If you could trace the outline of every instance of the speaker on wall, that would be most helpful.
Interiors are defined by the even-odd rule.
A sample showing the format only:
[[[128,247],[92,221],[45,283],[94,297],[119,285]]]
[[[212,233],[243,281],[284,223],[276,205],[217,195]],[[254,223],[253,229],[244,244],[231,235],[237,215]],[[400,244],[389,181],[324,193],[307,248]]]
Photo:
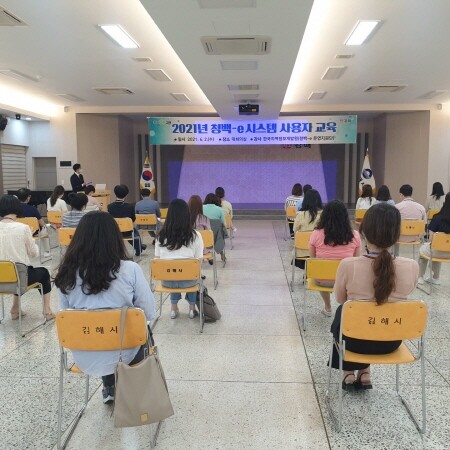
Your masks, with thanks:
[[[1,115],[0,116],[0,131],[4,131],[7,125],[8,121],[8,120],[5,116]]]

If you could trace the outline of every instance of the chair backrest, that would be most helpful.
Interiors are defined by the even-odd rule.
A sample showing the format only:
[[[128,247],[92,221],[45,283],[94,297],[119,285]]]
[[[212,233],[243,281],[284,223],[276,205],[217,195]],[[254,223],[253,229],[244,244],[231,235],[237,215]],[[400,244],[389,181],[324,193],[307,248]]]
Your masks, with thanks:
[[[201,235],[203,240],[203,244],[205,248],[209,248],[214,247],[214,234],[212,230],[197,230]]]
[[[309,258],[306,267],[306,278],[329,280],[336,280],[336,273],[341,260],[337,259],[329,259]]]
[[[354,218],[355,216],[355,221],[361,221],[364,217],[367,211],[366,209],[356,209],[355,211]]]
[[[433,236],[432,240],[431,245],[432,250],[437,251],[439,251],[450,252],[450,234],[442,233],[435,233]]]
[[[295,235],[295,249],[300,250],[309,250],[309,242],[312,231],[297,231]]]
[[[406,236],[412,236],[423,235],[425,232],[425,225],[426,225],[425,221],[409,220],[402,220],[401,223],[401,227],[400,234]]]
[[[115,218],[115,220],[117,223],[119,227],[120,232],[129,232],[133,231],[133,223],[131,219],[132,218]]]
[[[162,219],[166,219],[167,216],[168,208],[160,208],[161,218]]]
[[[62,347],[73,350],[94,351],[120,350],[121,317],[122,309],[73,310],[69,309],[60,311],[56,314],[56,325],[59,342]],[[127,311],[123,343],[123,349],[135,347],[144,345],[147,341],[147,324],[144,312],[138,308],[129,308]]]
[[[229,214],[225,214],[226,228],[229,229],[231,228],[231,215]]]
[[[150,261],[151,273],[151,279],[159,281],[174,281],[193,280],[200,279],[201,275],[201,262],[197,259],[172,259],[172,260],[156,258]]]
[[[147,226],[153,226],[157,224],[157,221],[156,214],[136,214],[136,218],[135,223],[136,225]]]
[[[74,235],[76,230],[76,228],[68,227],[62,227],[58,229],[58,240],[60,245],[65,246],[69,246]]]
[[[289,217],[295,217],[297,213],[296,206],[288,206],[286,209],[286,216]]]
[[[26,217],[24,218],[17,218],[16,221],[27,225],[30,227],[32,233],[33,233],[39,230],[39,223],[37,218],[35,217]]]
[[[48,211],[47,214],[47,218],[50,223],[57,224],[62,224],[62,218],[63,212],[59,211]]]
[[[434,216],[435,215],[440,211],[438,210],[430,210],[427,212],[427,216],[428,220],[431,220]]]
[[[0,261],[0,283],[17,283],[18,279],[16,270],[14,262],[10,261]],[[0,290],[1,292],[1,288],[0,286]]]
[[[389,302],[379,305],[374,301],[347,301],[342,308],[342,317],[341,322],[342,334],[348,337],[359,339],[383,341],[391,341],[409,339],[413,339],[421,336],[425,333],[427,318],[427,305],[422,301],[409,301]]]

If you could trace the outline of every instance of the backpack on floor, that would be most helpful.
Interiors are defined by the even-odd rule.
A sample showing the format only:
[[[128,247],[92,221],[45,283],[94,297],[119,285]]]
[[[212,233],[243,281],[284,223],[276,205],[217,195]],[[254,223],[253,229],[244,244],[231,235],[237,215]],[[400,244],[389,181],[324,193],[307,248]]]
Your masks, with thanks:
[[[215,322],[221,318],[221,314],[214,299],[209,295],[206,286],[203,289],[203,302],[204,310],[205,322]],[[197,296],[197,300],[196,302],[198,310],[200,311],[200,294],[198,291]]]

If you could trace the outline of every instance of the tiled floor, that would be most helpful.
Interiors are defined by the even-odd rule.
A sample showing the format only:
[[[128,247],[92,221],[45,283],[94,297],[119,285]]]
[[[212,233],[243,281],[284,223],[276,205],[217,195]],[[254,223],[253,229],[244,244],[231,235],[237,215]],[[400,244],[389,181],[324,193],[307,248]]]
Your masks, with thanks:
[[[224,268],[219,264],[219,284],[216,291],[212,286],[212,272],[209,265],[203,266],[209,291],[219,305],[223,316],[221,321],[206,325],[202,336],[198,331],[198,320],[189,320],[187,304],[182,304],[180,317],[174,321],[168,317],[169,305],[164,303],[162,317],[154,330],[176,415],[163,423],[158,442],[158,449],[351,449],[447,449],[450,436],[449,416],[450,380],[448,282],[438,287],[430,298],[417,290],[413,297],[426,299],[430,309],[427,356],[428,433],[422,440],[395,394],[392,368],[374,368],[374,391],[345,397],[346,422],[342,433],[336,433],[324,405],[329,319],[319,314],[320,299],[311,295],[308,308],[308,328],[302,337],[298,325],[301,291],[298,285],[293,295],[289,290],[291,241],[283,241],[283,222],[255,221],[239,221],[234,250],[228,250],[228,262]],[[18,337],[17,323],[7,318],[0,326],[0,402],[2,414],[0,449],[53,449],[56,442],[56,415],[59,357],[54,325],[50,324],[25,338]],[[110,407],[102,405],[98,380],[93,380],[91,401],[69,444],[70,449],[109,450],[149,448],[149,427],[113,429]],[[72,375],[67,380],[66,410],[64,416],[66,429],[80,404],[83,392],[81,379]],[[403,370],[406,396],[417,409],[419,405],[418,368],[411,366]],[[29,313],[24,322],[30,326],[38,316],[40,298],[33,292],[25,296],[24,309]],[[152,252],[150,247],[141,263],[146,275]],[[59,261],[54,249],[54,259],[48,267],[54,269]],[[449,279],[450,269],[443,268],[443,279]]]

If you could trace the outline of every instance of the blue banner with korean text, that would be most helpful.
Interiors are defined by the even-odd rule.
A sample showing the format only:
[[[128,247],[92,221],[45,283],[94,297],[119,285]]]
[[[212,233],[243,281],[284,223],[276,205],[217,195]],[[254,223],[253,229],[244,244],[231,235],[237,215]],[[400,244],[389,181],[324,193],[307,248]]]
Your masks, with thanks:
[[[356,143],[357,129],[357,115],[340,115],[338,116],[328,116],[290,117],[286,119],[260,121],[224,121],[219,118],[203,118],[149,117],[149,137],[151,145],[240,145],[283,144],[328,144]]]

